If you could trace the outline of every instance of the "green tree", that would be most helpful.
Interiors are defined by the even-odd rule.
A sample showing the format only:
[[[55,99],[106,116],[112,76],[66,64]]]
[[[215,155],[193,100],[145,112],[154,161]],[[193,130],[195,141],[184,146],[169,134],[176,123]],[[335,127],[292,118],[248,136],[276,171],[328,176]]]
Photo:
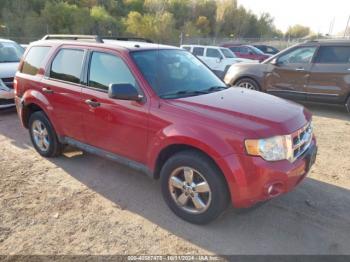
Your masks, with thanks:
[[[160,14],[156,15],[147,14],[143,15],[135,11],[131,11],[128,16],[124,21],[126,28],[127,32],[139,37],[144,37],[153,39],[156,41],[165,42],[170,40],[174,40],[176,36],[175,22],[172,14],[168,12],[164,12]]]
[[[295,25],[293,26],[288,28],[288,29],[286,33],[286,37],[291,38],[301,38],[307,36],[311,34],[311,31],[309,27],[307,27],[300,25]]]

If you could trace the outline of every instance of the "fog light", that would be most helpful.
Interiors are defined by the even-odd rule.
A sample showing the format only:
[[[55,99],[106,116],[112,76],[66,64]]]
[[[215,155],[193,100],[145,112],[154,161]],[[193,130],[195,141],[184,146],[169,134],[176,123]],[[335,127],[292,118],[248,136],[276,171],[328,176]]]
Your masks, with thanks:
[[[270,185],[267,188],[267,193],[269,197],[274,197],[278,196],[283,193],[283,184],[281,183],[274,183]]]

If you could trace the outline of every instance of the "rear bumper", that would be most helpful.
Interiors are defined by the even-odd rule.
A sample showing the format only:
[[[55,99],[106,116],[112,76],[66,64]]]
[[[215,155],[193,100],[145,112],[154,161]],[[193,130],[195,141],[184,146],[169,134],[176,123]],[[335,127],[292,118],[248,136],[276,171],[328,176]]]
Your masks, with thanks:
[[[305,178],[315,161],[317,152],[317,147],[315,138],[314,137],[309,148],[298,160],[293,163],[288,161],[268,162],[259,157],[254,157],[244,156],[240,159],[233,155],[224,159],[227,165],[227,168],[224,173],[229,185],[231,196],[233,206],[239,208],[246,208],[255,205],[256,203],[268,200],[291,191]]]

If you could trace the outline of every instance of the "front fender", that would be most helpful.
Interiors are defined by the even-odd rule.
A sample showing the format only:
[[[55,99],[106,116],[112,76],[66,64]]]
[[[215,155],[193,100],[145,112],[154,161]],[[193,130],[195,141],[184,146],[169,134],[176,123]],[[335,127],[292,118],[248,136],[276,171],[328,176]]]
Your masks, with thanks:
[[[200,150],[204,152],[208,155],[213,159],[221,158],[233,153],[233,148],[227,141],[225,137],[222,132],[218,132],[214,133],[212,130],[197,126],[193,126],[189,127],[184,125],[180,126],[171,125],[161,130],[150,140],[148,154],[148,166],[153,170],[155,170],[157,159],[162,150],[172,145],[184,145],[193,147]]]

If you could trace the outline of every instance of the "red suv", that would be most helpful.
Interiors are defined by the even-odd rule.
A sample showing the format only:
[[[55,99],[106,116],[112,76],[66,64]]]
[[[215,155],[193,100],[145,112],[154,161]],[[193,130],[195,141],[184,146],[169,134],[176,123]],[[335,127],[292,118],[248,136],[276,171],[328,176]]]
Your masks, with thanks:
[[[259,202],[268,200],[293,189],[307,174],[315,160],[317,148],[311,125],[311,113],[301,106],[276,97],[251,90],[229,88],[197,58],[188,52],[179,48],[148,43],[107,40],[85,36],[66,37],[73,40],[53,40],[51,36],[30,45],[25,54],[15,78],[16,103],[19,116],[24,127],[28,128],[35,149],[44,157],[58,157],[65,145],[71,145],[88,152],[103,156],[141,171],[156,179],[160,179],[164,199],[174,213],[189,222],[201,224],[210,222],[223,212],[230,201],[238,208],[249,207]]]
[[[271,55],[269,54],[264,53],[259,49],[251,45],[242,45],[228,44],[224,44],[221,46],[228,48],[233,52],[234,52],[237,57],[254,60],[259,60],[257,61],[262,62],[267,59],[271,57]]]

